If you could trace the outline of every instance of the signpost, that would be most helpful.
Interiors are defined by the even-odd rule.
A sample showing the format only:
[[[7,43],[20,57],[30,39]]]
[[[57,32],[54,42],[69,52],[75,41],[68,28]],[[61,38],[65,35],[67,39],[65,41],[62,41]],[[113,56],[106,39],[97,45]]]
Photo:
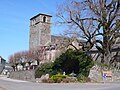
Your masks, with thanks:
[[[103,71],[103,78],[104,76],[108,77],[112,77],[112,71]]]
[[[105,80],[106,77],[106,73],[105,72],[103,76]]]
[[[103,78],[105,83],[106,78],[111,78],[112,81],[112,71],[103,71]]]

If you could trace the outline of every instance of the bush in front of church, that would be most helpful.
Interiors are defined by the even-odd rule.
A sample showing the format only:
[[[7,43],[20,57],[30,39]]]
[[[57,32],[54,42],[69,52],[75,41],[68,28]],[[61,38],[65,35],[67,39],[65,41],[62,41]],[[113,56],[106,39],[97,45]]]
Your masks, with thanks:
[[[37,78],[41,76],[42,75],[49,74],[50,76],[55,75],[58,73],[69,75],[69,74],[74,73],[78,80],[81,81],[85,79],[87,79],[87,78],[89,74],[89,72],[91,68],[94,64],[93,60],[86,54],[80,51],[69,49],[68,50],[55,60],[54,63],[49,63],[41,65],[42,66],[38,68],[35,73],[35,77],[37,77]]]
[[[60,73],[65,72],[68,76],[68,74],[75,73],[76,75],[77,76],[78,76],[78,80],[79,80],[79,76],[78,75],[79,75],[83,77],[88,77],[90,69],[91,69],[94,64],[93,60],[86,54],[80,51],[69,49],[64,53],[58,58],[57,58],[53,64],[53,69],[59,71],[57,72],[62,72]],[[80,78],[81,80],[81,77]]]
[[[35,78],[39,78],[43,75],[49,74],[51,76],[57,73],[53,70],[52,66],[53,68],[53,63],[46,63],[41,65],[36,69],[35,74]]]

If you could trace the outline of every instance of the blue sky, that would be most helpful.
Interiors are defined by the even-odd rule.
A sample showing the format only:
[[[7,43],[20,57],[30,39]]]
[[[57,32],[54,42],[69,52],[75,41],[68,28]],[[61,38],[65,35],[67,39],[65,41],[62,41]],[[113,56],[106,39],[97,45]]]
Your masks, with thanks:
[[[49,14],[53,16],[53,23],[55,22],[55,16],[57,4],[59,4],[64,0],[0,0],[0,56],[1,56],[7,60],[8,60],[8,57],[16,52],[27,50],[29,49],[29,19],[33,16],[39,13],[44,13]],[[55,26],[53,24],[52,28],[52,34],[59,34],[60,30]]]

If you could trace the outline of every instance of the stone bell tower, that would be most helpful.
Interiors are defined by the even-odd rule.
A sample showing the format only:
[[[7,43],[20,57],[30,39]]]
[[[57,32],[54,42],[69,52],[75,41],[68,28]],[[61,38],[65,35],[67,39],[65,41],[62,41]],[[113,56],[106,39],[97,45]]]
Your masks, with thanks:
[[[51,18],[52,20],[52,16],[45,14],[40,14],[42,13],[39,14],[35,16],[30,19],[30,30],[29,45],[29,49],[35,48],[39,46],[47,46],[50,42],[51,44],[51,34],[52,22]]]

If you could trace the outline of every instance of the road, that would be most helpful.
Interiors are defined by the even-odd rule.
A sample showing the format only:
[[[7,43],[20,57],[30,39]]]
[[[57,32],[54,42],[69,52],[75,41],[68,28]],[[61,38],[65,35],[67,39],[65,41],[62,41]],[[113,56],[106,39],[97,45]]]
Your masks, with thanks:
[[[86,83],[82,84],[78,83],[69,83],[65,84],[63,83],[59,84],[53,83],[55,84],[41,83],[36,83],[23,81],[8,79],[10,78],[1,78],[0,76],[0,90],[120,90],[120,83],[104,83],[106,84],[102,83],[104,84],[100,83]]]

